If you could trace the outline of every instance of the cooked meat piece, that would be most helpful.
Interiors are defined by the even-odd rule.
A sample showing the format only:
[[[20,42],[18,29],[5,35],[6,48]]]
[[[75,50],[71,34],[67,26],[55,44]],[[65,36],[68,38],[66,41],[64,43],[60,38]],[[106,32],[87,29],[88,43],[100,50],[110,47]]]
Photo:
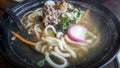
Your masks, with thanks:
[[[54,8],[56,7],[49,5],[45,5],[43,8],[43,16],[44,14],[43,18],[44,16],[43,21],[44,25],[46,26],[50,24],[58,24],[59,20],[58,17],[63,13],[59,10]]]

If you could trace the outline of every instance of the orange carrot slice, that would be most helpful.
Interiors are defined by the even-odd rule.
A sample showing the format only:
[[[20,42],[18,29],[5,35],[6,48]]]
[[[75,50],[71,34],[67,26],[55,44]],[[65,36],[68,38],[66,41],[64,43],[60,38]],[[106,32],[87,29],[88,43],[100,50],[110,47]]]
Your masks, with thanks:
[[[78,22],[80,23],[84,23],[82,22],[87,18],[89,11],[89,9],[87,9],[83,15],[82,19]]]
[[[29,41],[24,38],[18,34],[13,31],[11,31],[12,34],[20,40],[25,43],[31,46],[35,46],[36,44],[36,43]]]

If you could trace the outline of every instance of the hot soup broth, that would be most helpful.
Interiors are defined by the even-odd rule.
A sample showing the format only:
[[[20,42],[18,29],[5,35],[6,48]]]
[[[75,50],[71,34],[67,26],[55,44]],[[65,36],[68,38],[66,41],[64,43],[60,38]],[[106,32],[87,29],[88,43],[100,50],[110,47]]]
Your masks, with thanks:
[[[82,7],[80,7],[78,8],[71,4],[64,1],[59,2],[47,1],[43,6],[34,10],[29,11],[26,13],[21,17],[21,21],[23,25],[28,32],[29,35],[32,35],[32,37],[34,40],[35,41],[30,41],[37,43],[33,46],[29,46],[29,44],[23,43],[22,44],[19,38],[14,40],[14,44],[18,44],[17,45],[13,45],[13,47],[16,52],[16,53],[21,54],[21,57],[25,57],[25,61],[30,60],[40,66],[46,67],[46,65],[47,63],[47,66],[58,67],[62,68],[77,65],[75,64],[80,64],[88,61],[91,59],[95,58],[101,52],[103,48],[103,46],[99,46],[100,42],[100,35],[99,24],[97,23],[99,20],[96,15],[91,11],[87,9],[82,9]]]

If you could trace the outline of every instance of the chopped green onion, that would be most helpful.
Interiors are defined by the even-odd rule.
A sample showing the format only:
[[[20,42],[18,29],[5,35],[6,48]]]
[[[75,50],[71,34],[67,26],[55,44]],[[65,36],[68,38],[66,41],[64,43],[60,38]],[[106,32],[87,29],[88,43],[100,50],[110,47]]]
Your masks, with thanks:
[[[78,23],[81,19],[83,14],[80,14],[79,17],[77,17],[75,22]]]
[[[70,12],[67,12],[61,15],[60,19],[60,23],[61,25],[63,30],[67,29],[68,27],[69,25],[70,27],[71,23],[78,23],[81,19],[83,14],[82,11],[81,11],[77,9],[69,9]]]
[[[36,64],[41,67],[44,66],[45,62],[45,59],[41,60]]]

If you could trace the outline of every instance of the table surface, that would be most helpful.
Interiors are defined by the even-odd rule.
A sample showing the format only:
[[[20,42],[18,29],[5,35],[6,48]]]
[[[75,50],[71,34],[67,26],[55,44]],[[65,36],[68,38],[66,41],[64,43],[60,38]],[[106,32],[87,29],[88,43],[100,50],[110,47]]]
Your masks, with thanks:
[[[101,4],[103,5],[108,8],[108,9],[114,13],[119,20],[120,22],[120,0],[110,0],[104,3]],[[12,65],[8,62],[0,55],[0,68],[14,68],[13,65]],[[113,61],[104,67],[105,68],[118,68],[117,61],[115,58]],[[0,13],[2,14],[1,10]]]

